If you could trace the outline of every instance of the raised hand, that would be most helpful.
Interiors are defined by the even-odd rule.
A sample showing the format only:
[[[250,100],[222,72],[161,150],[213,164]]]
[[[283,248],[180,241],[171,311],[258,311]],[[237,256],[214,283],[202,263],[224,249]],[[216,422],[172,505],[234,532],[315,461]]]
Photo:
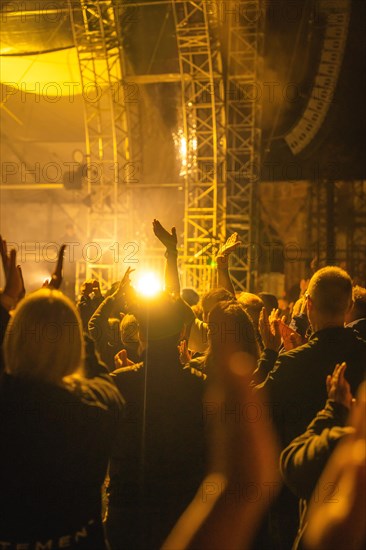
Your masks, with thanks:
[[[263,344],[265,348],[273,350],[277,352],[281,344],[280,322],[278,310],[273,310],[269,318],[265,308],[263,307],[260,314],[259,319],[259,332],[261,336]]]
[[[328,398],[337,402],[350,409],[353,401],[353,397],[351,391],[350,386],[344,376],[345,371],[348,365],[344,362],[336,365],[334,370],[332,374],[327,376],[326,383]]]
[[[230,255],[236,248],[242,244],[240,240],[237,232],[234,232],[227,240],[225,244],[221,246],[217,254],[217,258],[218,257],[224,256],[225,257]]]
[[[99,281],[94,279],[93,282],[92,291],[96,297],[101,297],[102,295],[100,287],[100,283]]]
[[[366,515],[366,502],[365,498],[366,486],[366,462],[365,458],[366,422],[365,408],[366,404],[366,383],[364,382],[358,389],[355,403],[352,407],[348,424],[350,432],[342,438],[330,458],[318,483],[318,488],[327,488],[328,492],[327,498],[310,498],[307,516],[308,526],[304,533],[304,545],[309,550],[322,550],[326,548],[334,550],[360,550],[365,547],[366,527],[364,519]],[[338,364],[339,370],[339,378],[343,377],[344,367]],[[318,495],[315,491],[314,496]]]
[[[81,294],[84,296],[88,296],[92,293],[99,297],[101,296],[100,284],[98,280],[94,279],[85,280],[81,287]]]
[[[279,321],[284,319],[283,317],[281,320],[280,310],[278,309],[273,308],[268,318],[270,324],[275,321]]]
[[[0,253],[2,261],[3,268],[5,276],[6,279],[8,274],[10,267],[10,256],[8,253],[6,240],[2,240],[1,234],[0,236]]]
[[[188,349],[187,340],[183,340],[179,343],[178,347],[180,364],[185,365],[191,361],[192,357],[192,352]]]
[[[56,290],[60,288],[63,278],[63,270],[64,252],[66,248],[65,243],[60,248],[59,252],[56,266],[55,270],[52,275],[50,280],[46,280],[43,285],[43,287],[52,289]]]
[[[25,291],[21,267],[18,265],[16,265],[16,252],[13,248],[10,252],[9,257],[8,271],[6,280],[6,284],[4,290],[4,294],[14,300],[14,305],[25,295]]]
[[[177,245],[177,241],[176,228],[172,226],[171,233],[166,230],[157,219],[153,219],[153,231],[155,235],[165,247],[169,250],[176,250]]]
[[[112,296],[115,298],[120,298],[125,294],[131,283],[130,278],[130,274],[135,271],[135,270],[130,267],[128,267],[120,282],[120,283],[117,289],[113,294]]]
[[[123,349],[117,353],[114,357],[114,361],[115,369],[116,369],[133,366],[135,364],[129,359],[128,358],[126,349]]]
[[[289,338],[284,340],[284,346],[286,351],[288,351],[296,348],[304,344],[302,336],[298,333],[294,332],[289,335]]]
[[[2,301],[3,305],[8,309],[15,307],[19,300],[24,297],[25,293],[24,281],[20,265],[16,265],[16,250],[12,249],[9,254],[8,252],[6,243],[7,242],[0,237],[0,252],[6,281]]]

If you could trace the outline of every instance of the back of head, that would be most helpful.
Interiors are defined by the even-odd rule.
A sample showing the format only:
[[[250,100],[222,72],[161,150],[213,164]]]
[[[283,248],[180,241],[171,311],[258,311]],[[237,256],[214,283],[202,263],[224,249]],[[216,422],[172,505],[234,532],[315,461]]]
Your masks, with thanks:
[[[184,323],[184,312],[182,300],[174,298],[164,291],[154,298],[146,299],[139,299],[132,308],[132,312],[138,324],[140,338],[151,345],[158,344],[172,340],[176,344]]]
[[[265,292],[262,292],[258,293],[258,296],[263,302],[267,312],[269,314],[271,313],[273,309],[278,309],[278,301],[275,295]]]
[[[222,301],[232,301],[233,295],[229,291],[224,288],[216,288],[207,292],[202,296],[201,301],[203,312],[203,316],[207,321],[208,315],[217,304]]]
[[[317,271],[312,277],[308,286],[307,293],[311,299],[316,310],[322,315],[326,317],[337,317],[344,316],[352,303],[352,281],[347,272],[340,268],[333,266],[327,266]]]
[[[222,355],[222,353],[230,353],[239,351],[248,353],[258,360],[259,350],[255,330],[253,323],[242,304],[233,300],[231,302],[225,301],[219,302],[210,313],[209,320],[210,352],[215,356]]]
[[[252,320],[256,328],[258,328],[259,321],[259,317],[262,309],[264,306],[264,302],[258,295],[247,292],[243,292],[239,295],[238,300],[244,307],[246,311]]]
[[[139,326],[137,320],[134,315],[130,314],[125,314],[120,323],[120,334],[121,340],[123,345],[136,344],[139,342]]]
[[[64,377],[74,373],[82,364],[83,354],[83,338],[81,321],[74,305],[67,297],[57,290],[42,289],[27,296],[17,307],[6,331],[4,342],[4,352],[5,366],[8,373],[20,377],[35,378],[46,382],[59,383]]]
[[[297,300],[293,306],[292,311],[292,317],[294,317],[300,315],[301,309],[302,309],[304,305],[305,297],[303,296]]]
[[[192,288],[183,288],[181,292],[181,295],[184,301],[188,303],[191,306],[197,305],[200,299],[200,297],[198,293]]]

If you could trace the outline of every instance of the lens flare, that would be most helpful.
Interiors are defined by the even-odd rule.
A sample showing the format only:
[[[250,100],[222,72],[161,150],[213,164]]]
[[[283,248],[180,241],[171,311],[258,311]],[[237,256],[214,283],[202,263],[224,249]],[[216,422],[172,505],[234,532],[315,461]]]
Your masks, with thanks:
[[[135,286],[137,291],[141,294],[146,297],[152,297],[162,291],[163,287],[161,282],[159,278],[155,273],[151,272],[146,272],[141,274],[137,281]]]

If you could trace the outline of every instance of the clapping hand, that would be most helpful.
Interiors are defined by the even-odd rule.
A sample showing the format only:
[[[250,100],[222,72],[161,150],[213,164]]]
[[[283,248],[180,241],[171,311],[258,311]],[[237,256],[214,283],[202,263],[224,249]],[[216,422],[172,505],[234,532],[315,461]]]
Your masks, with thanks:
[[[115,369],[118,369],[132,366],[135,364],[128,358],[126,349],[123,349],[117,353],[114,357],[114,361]]]
[[[218,268],[222,268],[226,269],[228,265],[228,259],[231,253],[234,251],[242,244],[240,240],[237,232],[234,232],[221,247],[218,252],[215,259],[217,264]]]
[[[63,276],[63,269],[64,253],[66,246],[64,243],[60,248],[56,265],[56,267],[52,275],[50,280],[46,280],[43,285],[44,288],[48,288],[54,290],[58,290],[62,284]]]
[[[236,248],[242,244],[240,240],[237,232],[234,232],[221,247],[217,253],[217,257],[224,256],[229,256]]]
[[[8,297],[14,307],[20,299],[24,297],[25,291],[21,267],[16,264],[16,250],[13,249],[8,253],[6,241],[0,237],[0,251],[6,282],[4,290],[4,295]]]
[[[358,389],[355,403],[352,407],[347,428],[348,434],[343,437],[332,454],[318,482],[318,488],[327,488],[327,498],[311,498],[307,514],[308,525],[304,533],[304,547],[310,550],[322,550],[327,547],[336,550],[360,550],[365,547],[366,529],[365,523],[366,507],[365,495],[366,487],[366,463],[365,459],[366,439],[366,383],[364,382]],[[335,400],[344,404],[350,402],[350,395],[348,383],[344,380],[344,371],[347,365],[343,363],[336,367],[327,385]],[[316,490],[314,497],[318,494]]]
[[[118,299],[124,298],[127,292],[127,291],[131,289],[131,287],[130,274],[135,271],[135,270],[130,267],[128,267],[120,282],[120,283],[117,289],[112,295],[113,298]]]
[[[265,308],[263,307],[260,314],[259,321],[259,332],[261,336],[263,344],[265,349],[269,349],[273,350],[277,352],[280,348],[281,342],[280,324],[279,311],[274,309],[269,317]]]
[[[347,408],[350,409],[352,404],[354,400],[351,391],[350,386],[344,376],[345,371],[348,365],[344,362],[336,365],[334,370],[332,374],[327,376],[326,381],[327,391],[329,399],[333,400]]]
[[[172,226],[171,233],[166,230],[157,219],[153,219],[153,230],[155,235],[165,247],[169,250],[176,250],[177,246],[177,241],[176,228]]]
[[[81,287],[81,294],[84,296],[90,296],[93,292],[95,296],[100,297],[101,297],[100,282],[96,279],[91,279],[84,281],[84,282]]]
[[[183,340],[179,343],[178,347],[180,364],[185,365],[190,362],[192,358],[192,354],[191,350],[188,349],[187,340]]]
[[[5,278],[6,279],[7,279],[10,269],[10,254],[8,254],[6,241],[2,239],[1,235],[0,237],[0,251],[2,262]]]

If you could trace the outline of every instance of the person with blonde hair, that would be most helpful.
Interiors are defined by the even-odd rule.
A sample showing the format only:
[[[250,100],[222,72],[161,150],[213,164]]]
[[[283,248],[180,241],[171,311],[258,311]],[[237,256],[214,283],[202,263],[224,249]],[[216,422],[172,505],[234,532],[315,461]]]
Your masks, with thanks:
[[[60,292],[50,287],[34,292],[19,303],[12,314],[6,330],[3,347],[5,369],[0,378],[0,437],[2,444],[0,456],[0,537],[3,547],[28,549],[65,547],[102,550],[105,546],[101,515],[101,490],[124,401],[102,364],[85,360],[84,342],[81,320],[72,302]],[[94,372],[89,371],[92,364]]]
[[[4,341],[4,356],[7,372],[12,375],[27,378],[33,378],[46,382],[61,384],[64,377],[74,374],[82,371],[83,358],[83,332],[76,309],[70,300],[59,291],[44,288],[31,294],[18,305],[16,313],[9,323]]]

